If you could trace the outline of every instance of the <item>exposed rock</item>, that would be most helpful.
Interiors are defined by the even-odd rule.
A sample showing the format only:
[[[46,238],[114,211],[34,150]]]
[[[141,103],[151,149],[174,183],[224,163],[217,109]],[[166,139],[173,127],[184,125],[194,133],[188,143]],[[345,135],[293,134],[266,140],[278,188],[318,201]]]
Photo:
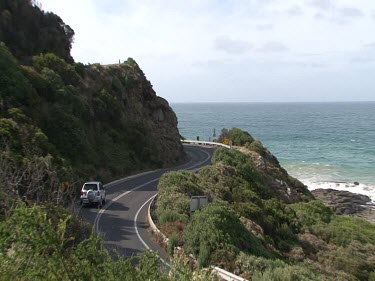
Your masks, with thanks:
[[[259,236],[259,235],[263,236],[264,234],[263,228],[253,221],[244,217],[241,217],[240,220],[244,225],[246,229],[252,232],[255,236]]]
[[[163,166],[169,166],[180,162],[185,159],[185,155],[177,127],[177,117],[165,99],[157,96],[150,82],[134,60],[130,58],[125,63],[104,66],[98,65],[93,65],[87,69],[83,85],[88,85],[82,90],[85,92],[92,92],[94,94],[105,89],[121,104],[121,111],[119,111],[118,119],[121,124],[134,124],[134,126],[141,128],[148,134],[143,137],[147,137],[152,144],[152,151],[143,152],[154,155],[161,160]]]
[[[290,260],[296,262],[300,262],[304,260],[306,256],[304,252],[302,247],[300,246],[294,245],[291,249],[286,255]]]
[[[313,195],[310,192],[304,184],[298,180],[288,175],[287,171],[281,167],[276,157],[272,154],[265,147],[262,155],[245,147],[236,146],[235,148],[245,154],[250,156],[253,163],[257,170],[259,171],[267,185],[272,191],[277,193],[279,198],[288,203],[292,203],[314,199]]]
[[[312,194],[318,199],[322,201],[334,210],[338,214],[356,214],[361,212],[366,209],[365,205],[372,201],[368,196],[359,194],[352,193],[348,191],[342,191],[331,189],[317,189],[312,191]]]
[[[305,233],[303,234],[299,234],[298,237],[302,246],[305,250],[305,251],[310,253],[314,253],[314,254],[320,251],[326,251],[331,250],[335,248],[335,246],[331,244],[328,244],[324,241],[320,239],[316,236],[313,234],[309,233]]]

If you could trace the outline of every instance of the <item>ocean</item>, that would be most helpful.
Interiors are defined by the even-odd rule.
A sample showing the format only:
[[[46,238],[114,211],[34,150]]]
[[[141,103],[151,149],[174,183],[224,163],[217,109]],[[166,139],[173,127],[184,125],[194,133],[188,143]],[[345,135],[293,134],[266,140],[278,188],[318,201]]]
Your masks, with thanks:
[[[311,190],[318,188],[330,188],[349,191],[367,195],[375,202],[375,102],[347,102],[343,103],[172,103],[171,106],[177,115],[180,134],[187,139],[196,139],[198,135],[201,140],[213,139],[214,129],[218,137],[222,128],[229,128],[236,127],[247,131],[255,138],[261,141],[279,160],[288,173],[302,181]],[[353,183],[358,181],[359,185]]]

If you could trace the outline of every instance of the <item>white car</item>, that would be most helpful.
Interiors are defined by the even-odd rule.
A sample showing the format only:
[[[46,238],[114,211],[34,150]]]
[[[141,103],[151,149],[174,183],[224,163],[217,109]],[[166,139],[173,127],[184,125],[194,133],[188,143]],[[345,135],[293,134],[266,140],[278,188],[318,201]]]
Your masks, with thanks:
[[[102,183],[100,182],[95,181],[91,182],[88,182],[84,183],[83,188],[82,186],[80,200],[82,205],[85,205],[94,204],[100,207],[101,207],[105,204],[106,198],[106,192],[104,187]]]

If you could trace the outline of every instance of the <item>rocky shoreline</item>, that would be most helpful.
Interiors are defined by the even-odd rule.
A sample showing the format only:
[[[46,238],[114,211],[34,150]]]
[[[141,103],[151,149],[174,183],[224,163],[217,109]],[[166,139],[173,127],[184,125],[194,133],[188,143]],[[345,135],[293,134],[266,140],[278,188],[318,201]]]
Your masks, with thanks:
[[[375,204],[373,204],[368,196],[360,194],[353,193],[348,191],[344,191],[332,189],[316,189],[311,191],[315,198],[320,200],[324,202],[327,206],[331,207],[333,211],[337,214],[354,215],[362,218],[372,223],[375,223]]]

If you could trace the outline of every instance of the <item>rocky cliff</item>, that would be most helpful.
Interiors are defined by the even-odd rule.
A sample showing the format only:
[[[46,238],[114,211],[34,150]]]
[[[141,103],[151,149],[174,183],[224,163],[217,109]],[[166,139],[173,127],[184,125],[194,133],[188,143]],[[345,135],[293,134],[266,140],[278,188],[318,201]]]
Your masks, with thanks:
[[[145,137],[152,147],[149,151],[146,146],[142,152],[144,154],[156,155],[160,161],[161,166],[169,166],[181,162],[184,158],[184,153],[177,127],[177,117],[166,100],[161,97],[157,96],[150,82],[138,65],[133,59],[129,58],[126,62],[116,65],[102,66],[97,64],[86,67],[84,77],[80,86],[82,91],[86,93],[91,103],[95,103],[95,99],[96,93],[105,91],[111,95],[113,100],[116,104],[112,110],[116,111],[116,122],[138,126],[143,129],[143,134],[139,140],[135,139],[133,141],[141,141]],[[92,118],[100,118],[100,113],[93,112]],[[107,111],[111,111],[110,107]]]

